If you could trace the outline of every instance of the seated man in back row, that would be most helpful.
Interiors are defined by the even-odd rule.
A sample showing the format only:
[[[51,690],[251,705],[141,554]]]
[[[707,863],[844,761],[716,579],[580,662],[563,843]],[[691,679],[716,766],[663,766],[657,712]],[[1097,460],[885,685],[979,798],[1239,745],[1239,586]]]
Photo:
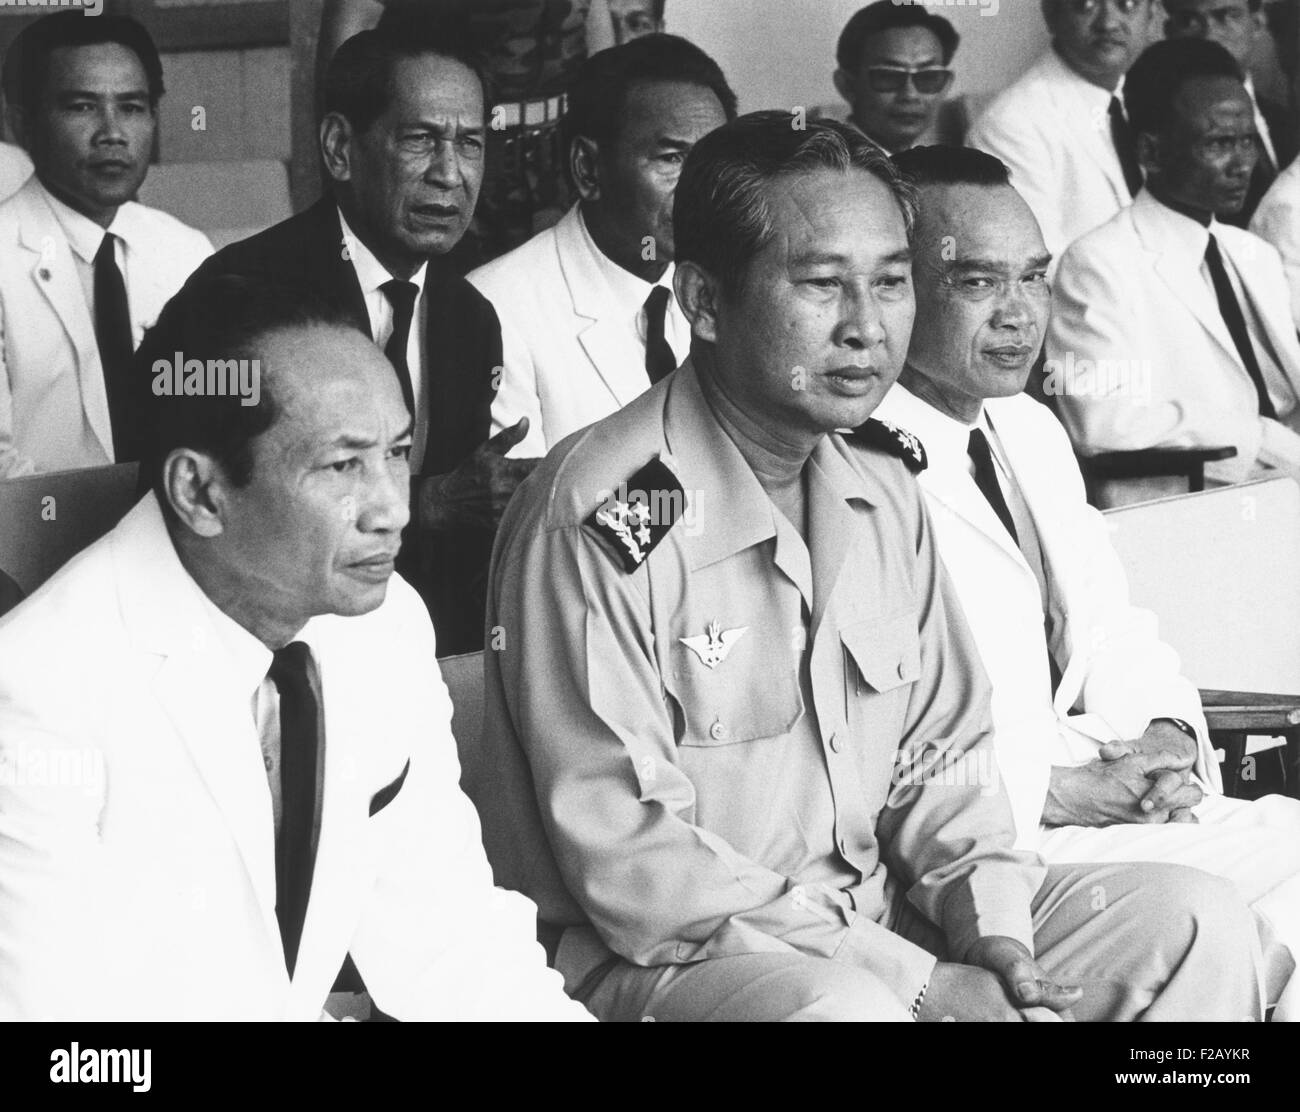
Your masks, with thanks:
[[[470,273],[469,281],[491,300],[501,320],[504,373],[492,410],[494,432],[528,417],[530,433],[514,452],[518,456],[541,456],[566,436],[626,405],[677,366],[688,352],[690,330],[673,293],[672,200],[682,162],[697,139],[736,115],[736,100],[717,64],[695,45],[675,36],[653,35],[596,54],[582,65],[568,91],[568,110],[562,125],[569,174],[580,199],[557,224],[511,252]]]
[[[922,190],[913,272],[919,308],[929,327],[914,332],[903,372],[877,411],[921,440],[929,465],[919,476],[942,555],[993,685],[992,704],[999,764],[1012,802],[1021,847],[1040,851],[1048,862],[1151,860],[1188,864],[1229,878],[1254,907],[1269,938],[1276,934],[1285,945],[1271,948],[1270,1004],[1283,996],[1273,1018],[1296,1018],[1285,986],[1300,948],[1300,801],[1273,795],[1254,803],[1225,798],[1196,689],[1179,672],[1177,656],[1157,637],[1153,615],[1128,605],[1126,579],[1101,517],[1086,502],[1079,470],[1064,430],[1048,409],[1021,392],[1041,344],[1050,306],[1045,276],[1049,258],[1034,216],[1010,183],[1006,165],[977,150],[935,147],[906,151],[895,162]]]
[[[859,460],[835,430],[863,425],[902,365],[913,320],[909,239],[914,197],[882,151],[853,127],[828,120],[792,130],[787,112],[746,115],[703,138],[687,159],[675,198],[676,290],[694,330],[690,359],[631,405],[566,441],[523,483],[501,526],[491,571],[483,753],[466,774],[498,880],[533,895],[568,990],[602,1019],[1035,1019],[1257,1018],[1261,1012],[1258,938],[1248,910],[1226,881],[1172,865],[1051,866],[1013,849],[1013,815],[996,773],[987,679],[941,565],[904,442],[876,423],[862,429],[870,447]]]
[[[447,692],[438,677],[433,629],[418,596],[392,569],[408,509],[411,420],[392,366],[349,319],[306,293],[233,276],[196,282],[169,305],[148,344],[198,360],[246,360],[259,384],[257,405],[236,396],[159,396],[145,467],[153,489],[119,525],[0,622],[0,772],[0,878],[0,1019],[317,1019],[348,954],[378,1007],[396,1019],[585,1019],[545,965],[528,900],[493,888],[474,810],[461,791]]]
[[[1061,415],[1077,448],[1084,454],[1160,447],[1233,446],[1237,457],[1207,465],[1205,474],[1216,481],[1233,482],[1281,471],[1300,476],[1300,353],[1282,266],[1275,249],[1251,233],[1219,223],[1215,214],[1241,208],[1259,151],[1253,108],[1234,59],[1219,45],[1193,38],[1160,42],[1144,53],[1127,76],[1126,95],[1148,181],[1132,206],[1072,245],[1062,257],[1054,288],[1043,391],[1059,398]]]

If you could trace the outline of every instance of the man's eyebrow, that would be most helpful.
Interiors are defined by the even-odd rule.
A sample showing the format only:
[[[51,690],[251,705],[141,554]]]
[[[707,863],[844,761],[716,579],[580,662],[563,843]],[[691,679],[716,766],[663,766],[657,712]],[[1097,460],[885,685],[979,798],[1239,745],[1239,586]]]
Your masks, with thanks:
[[[143,88],[119,92],[106,92],[75,88],[59,90],[54,96],[61,99],[74,99],[78,98],[99,99],[111,98],[120,99],[146,99],[149,95],[148,90]]]
[[[844,253],[829,251],[808,251],[810,252],[793,255],[790,260],[792,265],[807,266],[824,264],[841,263],[848,261],[848,256]],[[879,260],[876,265],[910,264],[913,258],[913,252],[909,247],[892,252]]]

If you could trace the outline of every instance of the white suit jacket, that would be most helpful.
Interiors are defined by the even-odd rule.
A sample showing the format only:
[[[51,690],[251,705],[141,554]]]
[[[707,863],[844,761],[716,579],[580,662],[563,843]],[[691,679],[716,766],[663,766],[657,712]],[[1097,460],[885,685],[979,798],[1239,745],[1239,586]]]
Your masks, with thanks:
[[[494,304],[501,322],[505,372],[492,408],[493,434],[529,416],[530,436],[510,454],[521,457],[542,455],[567,435],[611,414],[635,399],[651,385],[645,369],[645,342],[629,318],[628,309],[613,296],[594,246],[582,224],[577,204],[553,228],[545,230],[515,250],[475,270],[467,278]],[[689,327],[674,297],[670,302],[665,334],[680,364],[689,351]],[[672,265],[659,282],[671,289]]]
[[[1155,615],[1129,605],[1126,579],[1101,515],[1086,503],[1082,480],[1068,438],[1054,415],[1026,395],[986,400],[985,407],[1039,533],[1053,621],[1051,653],[1061,671],[1061,683],[1052,697],[1040,586],[1022,553],[975,484],[968,467],[967,444],[969,429],[895,384],[875,414],[915,433],[926,448],[928,467],[919,477],[945,566],[951,576],[993,686],[992,706],[999,763],[1015,813],[1019,847],[1035,847],[1052,765],[1075,765],[1094,759],[1102,742],[1139,737],[1154,717],[1183,718],[1197,730],[1201,748],[1197,771],[1206,785],[1221,791],[1221,781],[1195,686],[1180,675],[1178,657],[1157,635]]]
[[[11,196],[26,182],[33,172],[33,166],[29,157],[21,148],[4,142],[0,142],[0,202]]]
[[[965,143],[999,157],[1012,171],[1011,182],[1037,217],[1047,247],[1056,259],[1071,242],[1109,219],[1133,201],[1111,135],[1108,108],[1112,93],[1089,83],[1069,68],[1051,48],[1025,74],[996,97],[969,132]]]
[[[1296,159],[1281,172],[1260,203],[1250,224],[1250,230],[1269,243],[1279,252],[1288,284],[1293,322],[1300,328],[1300,159]]]
[[[1207,467],[1206,474],[1218,481],[1237,482],[1273,466],[1300,471],[1300,406],[1300,351],[1278,252],[1251,233],[1214,222],[1211,229],[1258,315],[1266,348],[1281,373],[1264,372],[1280,421],[1261,418],[1257,393],[1220,314],[1215,294],[1200,272],[1209,233],[1193,220],[1169,210],[1144,190],[1132,206],[1072,246],[1062,259],[1054,282],[1052,315],[1048,331],[1046,389],[1054,393],[1052,372],[1060,372],[1062,417],[1076,445],[1086,454],[1160,446],[1174,447],[1235,445],[1239,456]],[[1126,374],[1074,375],[1074,388],[1067,385],[1080,360],[1120,362]]]
[[[32,176],[16,194],[0,204],[0,479],[29,473],[96,466],[114,462],[110,416],[92,315],[79,279],[72,250],[38,179]],[[127,248],[125,277],[135,345],[191,273],[213,250],[206,236],[164,213],[130,202],[120,208],[113,230],[122,232]]]
[[[414,589],[394,575],[382,607],[362,617],[316,617],[298,635],[312,647],[321,675],[326,739],[323,805],[315,870],[295,974],[288,978],[277,924],[272,803],[248,690],[234,684],[211,609],[175,554],[156,501],[150,494],[109,535],[77,558],[0,623],[0,982],[0,1019],[316,1019],[347,952],[351,953],[376,1005],[399,1019],[585,1018],[582,1008],[568,1000],[535,939],[535,908],[524,897],[494,888],[475,811],[458,786],[459,768],[430,620]]]

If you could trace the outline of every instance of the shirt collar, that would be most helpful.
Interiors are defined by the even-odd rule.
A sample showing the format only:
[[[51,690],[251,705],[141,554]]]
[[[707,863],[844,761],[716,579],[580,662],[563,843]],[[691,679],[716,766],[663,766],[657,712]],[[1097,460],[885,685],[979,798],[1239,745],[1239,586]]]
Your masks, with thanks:
[[[1123,98],[1123,78],[1114,90],[1109,91],[1094,84],[1073,70],[1053,45],[1049,51],[1049,57],[1057,76],[1063,88],[1070,90],[1072,94],[1092,107],[1099,104],[1108,106],[1113,96]]]
[[[129,202],[120,206],[109,228],[105,229],[83,214],[73,209],[38,182],[40,188],[47,200],[74,253],[87,263],[93,263],[106,233],[110,233],[119,237],[129,250],[135,237],[136,224],[132,206]]]
[[[211,622],[212,630],[222,655],[228,663],[231,676],[240,691],[252,695],[266,677],[272,664],[273,654],[262,642],[218,607],[196,582],[195,587]]]
[[[1213,217],[1208,228],[1194,219],[1167,206],[1143,189],[1134,202],[1134,218],[1140,221],[1147,245],[1163,255],[1172,256],[1184,265],[1199,269],[1207,248],[1210,234],[1221,240],[1219,222]]]
[[[664,414],[665,460],[675,471],[686,490],[686,497],[725,499],[725,506],[697,506],[694,512],[708,515],[709,526],[686,540],[691,566],[694,571],[726,558],[776,535],[776,508],[734,442],[722,428],[704,396],[693,361],[689,357],[669,382]],[[876,504],[884,499],[877,481],[850,462],[839,436],[824,436],[811,455],[810,481],[825,483],[836,497]]]
[[[580,206],[578,212],[578,225],[583,244],[592,257],[610,296],[620,307],[626,307],[633,315],[642,308],[652,289],[657,286],[665,286],[671,294],[674,265],[670,262],[657,282],[649,283],[617,264],[600,250],[591,235]]]
[[[395,278],[351,228],[341,209],[336,206],[343,238],[347,245],[349,255],[363,295],[367,297],[379,292],[386,283]],[[422,294],[428,270],[427,260],[409,280]]]

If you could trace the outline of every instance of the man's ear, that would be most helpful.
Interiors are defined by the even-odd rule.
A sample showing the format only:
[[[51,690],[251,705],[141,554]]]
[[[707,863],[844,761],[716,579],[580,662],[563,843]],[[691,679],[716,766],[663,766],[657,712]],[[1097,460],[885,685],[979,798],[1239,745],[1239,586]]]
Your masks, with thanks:
[[[849,75],[845,70],[838,68],[833,72],[833,84],[840,96],[849,104],[851,108],[855,107],[855,93],[854,84]]]
[[[570,169],[578,194],[583,201],[594,201],[600,199],[600,188],[598,168],[599,148],[597,142],[585,136],[576,136],[571,143],[569,151]]]
[[[351,147],[354,133],[350,121],[340,113],[329,113],[322,119],[319,129],[319,142],[321,157],[326,170],[332,180],[338,182],[351,181]]]
[[[227,506],[225,477],[217,463],[207,454],[193,449],[181,448],[170,452],[163,465],[163,488],[167,500],[181,522],[195,535],[205,538],[215,537],[224,532]]]
[[[706,342],[717,342],[718,305],[721,295],[720,287],[715,277],[696,263],[687,261],[677,263],[674,276],[674,290],[679,303],[690,324],[693,336]]]
[[[1136,136],[1136,156],[1145,176],[1148,180],[1153,174],[1158,176],[1160,171],[1161,151],[1161,145],[1158,137],[1149,133],[1141,132]]]
[[[7,105],[5,115],[10,130],[14,136],[18,145],[29,153],[31,152],[31,137],[27,115],[18,105]]]

